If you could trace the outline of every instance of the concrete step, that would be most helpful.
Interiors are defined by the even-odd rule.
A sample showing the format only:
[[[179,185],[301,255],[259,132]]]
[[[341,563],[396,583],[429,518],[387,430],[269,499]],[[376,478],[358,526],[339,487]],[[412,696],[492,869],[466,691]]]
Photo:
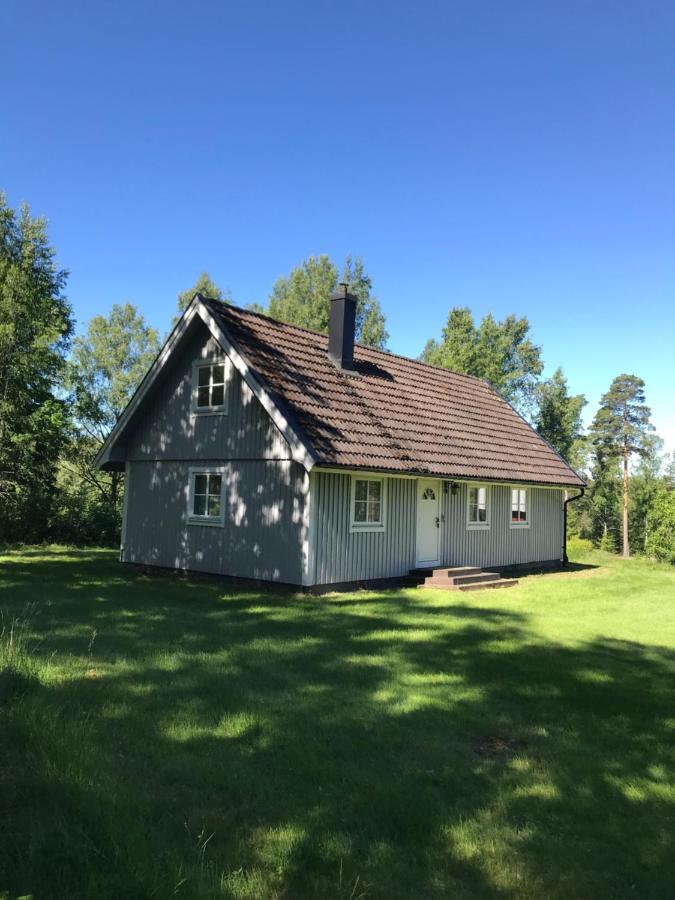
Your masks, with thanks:
[[[487,589],[494,589],[507,588],[515,586],[518,584],[518,579],[497,578],[497,579],[493,581],[467,584],[457,586],[457,589],[464,592]]]
[[[437,567],[433,568],[423,567],[421,568],[415,568],[410,570],[410,575],[414,576],[433,577],[431,576],[445,577],[449,578],[463,575],[476,574],[482,571],[479,567]]]
[[[489,582],[499,579],[500,577],[499,573],[494,572],[478,571],[479,572],[463,575],[458,575],[454,576],[449,580],[457,586],[460,586],[474,583]]]

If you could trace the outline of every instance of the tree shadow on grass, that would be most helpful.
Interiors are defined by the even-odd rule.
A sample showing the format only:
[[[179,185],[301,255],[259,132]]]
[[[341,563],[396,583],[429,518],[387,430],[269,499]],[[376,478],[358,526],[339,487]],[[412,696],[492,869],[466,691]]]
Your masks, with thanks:
[[[363,600],[224,594],[217,587],[114,577],[99,565],[86,563],[74,574],[79,585],[50,586],[32,626],[41,658],[64,668],[1,710],[0,815],[13,826],[0,841],[0,887],[44,897],[143,897],[181,895],[192,897],[556,897],[667,897],[673,884],[673,797],[667,783],[672,774],[673,654],[662,649],[602,639],[573,648],[539,641],[525,613],[459,603],[432,605],[395,592],[366,595]],[[18,614],[35,581],[11,591],[10,604]]]

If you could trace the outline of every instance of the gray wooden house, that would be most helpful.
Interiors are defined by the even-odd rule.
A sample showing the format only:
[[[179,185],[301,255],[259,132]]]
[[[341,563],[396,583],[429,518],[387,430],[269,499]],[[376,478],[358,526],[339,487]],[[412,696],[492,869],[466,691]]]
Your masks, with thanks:
[[[331,300],[329,337],[196,295],[97,456],[99,468],[126,472],[121,558],[126,562],[310,586],[371,582],[405,576],[411,569],[468,566],[499,568],[515,565],[559,561],[564,557],[566,489],[583,487],[583,481],[515,411],[483,381],[354,343],[355,299],[344,291]]]

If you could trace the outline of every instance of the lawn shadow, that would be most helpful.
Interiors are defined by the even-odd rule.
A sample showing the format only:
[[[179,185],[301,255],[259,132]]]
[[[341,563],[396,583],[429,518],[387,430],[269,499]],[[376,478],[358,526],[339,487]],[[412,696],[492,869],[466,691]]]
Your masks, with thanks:
[[[0,812],[14,827],[1,843],[0,886],[45,897],[168,897],[184,877],[183,895],[198,897],[362,897],[376,898],[664,897],[673,880],[672,797],[663,790],[672,771],[673,654],[657,648],[602,638],[574,647],[539,642],[524,612],[452,602],[432,604],[395,591],[332,599],[263,593],[229,594],[216,585],[153,580],[85,560],[62,588],[47,587],[31,628],[42,659],[68,660],[67,677],[48,680],[2,712]],[[55,568],[37,561],[12,573],[8,606],[18,615],[36,584],[48,585]]]

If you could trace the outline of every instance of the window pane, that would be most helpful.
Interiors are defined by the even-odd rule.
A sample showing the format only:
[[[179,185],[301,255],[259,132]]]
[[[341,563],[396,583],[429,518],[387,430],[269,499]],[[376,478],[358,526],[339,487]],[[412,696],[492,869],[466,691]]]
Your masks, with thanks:
[[[200,407],[206,407],[210,406],[209,387],[198,387],[197,406]]]
[[[223,405],[224,401],[224,385],[217,385],[212,388],[211,403],[212,406],[219,406]]]
[[[220,515],[220,497],[217,495],[208,495],[208,516],[219,517]]]
[[[194,489],[194,494],[207,494],[207,480],[208,476],[205,474],[195,474]]]
[[[209,385],[210,371],[210,367],[206,366],[207,367],[200,367],[198,370],[198,386],[200,387]]]
[[[212,367],[212,383],[215,385],[224,383],[224,365],[217,365]]]
[[[521,490],[520,493],[520,505],[522,509],[526,508],[527,494],[526,490]]]
[[[479,522],[486,522],[487,520],[486,510],[484,507],[480,507],[478,511],[478,518]]]
[[[367,502],[357,500],[355,503],[354,520],[357,522],[365,522],[367,519]]]
[[[381,482],[377,481],[369,481],[368,484],[368,499],[372,501],[380,501],[381,497]]]
[[[209,474],[209,494],[215,494],[219,496],[221,492],[222,476],[219,474]]]
[[[476,503],[472,502],[469,506],[469,522],[476,522],[478,517],[478,508]]]
[[[369,502],[368,505],[368,521],[380,523],[381,506],[379,502]]]
[[[526,521],[527,517],[527,514],[525,510],[521,510],[520,513],[520,521]]]
[[[197,516],[205,515],[206,507],[206,495],[199,495],[195,494],[193,501],[193,514]]]
[[[478,489],[474,487],[469,487],[469,501],[470,505],[477,505],[478,499]]]
[[[478,502],[479,506],[484,507],[486,506],[486,488],[479,488],[477,494],[478,492]]]
[[[355,484],[355,499],[358,501],[363,501],[367,499],[368,493],[368,482],[364,480],[357,480]]]

